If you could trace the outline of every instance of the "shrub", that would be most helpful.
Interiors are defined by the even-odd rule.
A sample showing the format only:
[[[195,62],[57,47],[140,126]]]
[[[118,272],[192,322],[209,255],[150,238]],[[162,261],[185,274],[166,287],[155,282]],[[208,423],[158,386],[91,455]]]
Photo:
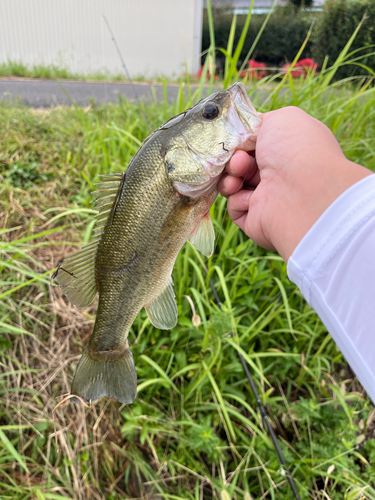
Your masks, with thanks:
[[[248,69],[242,72],[240,75],[241,78],[245,76],[246,75],[246,73],[249,78],[254,78],[258,80],[262,79],[262,78],[268,74],[268,73],[265,68],[266,68],[266,64],[264,63],[259,63],[256,61],[252,59],[250,59],[247,63]]]
[[[336,60],[365,14],[367,18],[365,19],[349,51],[350,52],[357,49],[363,49],[352,56],[353,58],[363,55],[365,56],[359,62],[375,70],[375,55],[365,55],[375,51],[375,47],[370,46],[375,43],[375,4],[374,0],[328,0],[325,5],[325,10],[319,21],[313,34],[313,57],[318,63],[320,67],[323,62],[326,55],[329,57],[328,62],[329,66]],[[359,75],[368,74],[364,68],[351,64],[340,67],[336,74],[339,79],[355,75]]]
[[[258,61],[274,66],[279,66],[293,60],[305,39],[311,23],[311,14],[300,12],[296,13],[293,8],[277,8],[270,18],[258,42],[252,57]],[[233,16],[232,12],[220,9],[214,9],[215,46],[226,49]],[[258,15],[252,17],[248,33],[241,53],[240,60],[244,60],[256,37],[267,15]],[[202,51],[208,49],[210,43],[207,13],[205,10],[203,23],[202,44]],[[246,17],[242,15],[237,17],[234,47],[236,46],[242,31]],[[309,40],[301,57],[311,57],[311,43]],[[225,58],[221,53],[217,53],[219,64]]]
[[[313,4],[313,0],[289,0],[289,3],[295,7],[296,9],[305,8],[311,7]]]
[[[302,77],[305,78],[310,73],[314,73],[317,71],[318,65],[313,59],[309,58],[298,60],[292,69],[291,74],[292,78],[298,78]],[[282,68],[283,72],[286,73],[292,65],[290,64],[285,64]]]

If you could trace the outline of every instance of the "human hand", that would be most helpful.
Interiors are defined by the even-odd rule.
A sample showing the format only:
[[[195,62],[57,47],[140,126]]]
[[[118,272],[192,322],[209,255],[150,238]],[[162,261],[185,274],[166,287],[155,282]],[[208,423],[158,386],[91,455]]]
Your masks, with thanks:
[[[219,183],[219,191],[228,198],[228,211],[231,218],[252,240],[262,247],[278,251],[286,263],[302,238],[333,201],[348,188],[372,172],[365,168],[347,160],[333,134],[325,125],[298,108],[294,107],[288,107],[262,114],[263,121],[256,144],[255,158],[242,151],[237,151],[226,166],[227,175],[223,176]]]

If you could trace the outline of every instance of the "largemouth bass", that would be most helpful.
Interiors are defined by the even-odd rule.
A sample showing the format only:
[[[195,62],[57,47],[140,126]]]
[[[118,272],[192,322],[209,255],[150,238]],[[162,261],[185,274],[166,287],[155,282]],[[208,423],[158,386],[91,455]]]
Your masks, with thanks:
[[[157,328],[170,329],[177,324],[177,308],[171,275],[174,263],[181,248],[188,239],[205,256],[211,256],[214,248],[214,232],[209,210],[217,195],[217,184],[225,165],[236,150],[253,150],[261,121],[246,93],[243,83],[236,83],[227,90],[220,91],[204,99],[190,109],[168,121],[146,139],[130,163],[125,173],[103,176],[103,181],[97,184],[96,199],[98,212],[93,241],[66,259],[53,275],[69,299],[77,307],[87,307],[99,291],[99,302],[94,329],[77,367],[72,386],[72,393],[89,402],[104,396],[113,397],[122,403],[131,403],[136,399],[137,381],[135,366],[128,342],[129,330],[139,311],[144,307],[152,324]]]

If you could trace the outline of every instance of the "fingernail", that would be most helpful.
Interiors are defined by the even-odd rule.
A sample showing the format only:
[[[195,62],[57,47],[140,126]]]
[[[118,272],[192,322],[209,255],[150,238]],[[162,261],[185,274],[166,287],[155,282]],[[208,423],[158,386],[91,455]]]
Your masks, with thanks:
[[[244,202],[248,202],[251,194],[251,191],[245,190],[244,191],[242,195],[242,199]]]

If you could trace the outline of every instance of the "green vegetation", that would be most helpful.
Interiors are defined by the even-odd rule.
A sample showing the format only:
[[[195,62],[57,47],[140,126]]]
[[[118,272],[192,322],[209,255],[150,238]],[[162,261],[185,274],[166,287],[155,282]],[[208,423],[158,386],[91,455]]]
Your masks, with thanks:
[[[101,71],[84,74],[72,72],[66,67],[60,65],[46,64],[39,64],[29,65],[25,64],[20,61],[9,60],[6,62],[0,63],[0,77],[13,77],[26,78],[49,79],[68,80],[91,81],[114,81],[127,82],[128,80],[123,72],[116,74],[111,73],[107,71]],[[146,81],[150,80],[155,81],[163,81],[162,77],[156,77],[148,79],[142,75],[134,78],[135,81]]]
[[[69,305],[59,289],[50,285],[49,274],[60,260],[88,239],[92,227],[91,192],[99,174],[124,168],[148,132],[136,105],[122,101],[118,105],[94,106],[89,110],[63,108],[46,112],[3,106],[0,115],[1,207],[1,313],[0,494],[1,498],[117,498],[137,497],[152,492],[165,494],[165,498],[201,498],[218,498],[224,489],[234,498],[243,499],[246,491],[255,498],[292,498],[234,350],[241,348],[253,372],[291,470],[303,498],[323,498],[322,489],[333,499],[358,498],[353,492],[365,492],[363,498],[375,498],[373,461],[375,457],[374,411],[321,322],[286,277],[285,265],[277,255],[260,250],[227,219],[224,199],[218,198],[213,210],[217,239],[215,255],[205,261],[223,302],[226,313],[219,313],[203,269],[203,260],[188,243],[177,259],[174,275],[180,322],[171,333],[153,329],[142,311],[130,333],[139,379],[139,397],[131,407],[121,407],[117,402],[102,400],[90,409],[69,404],[56,410],[59,450],[55,446],[51,410],[69,390],[76,363],[93,325],[95,307],[80,311]],[[251,97],[262,112],[289,104],[298,105],[331,127],[350,159],[375,168],[374,88],[327,86],[323,75],[311,78],[296,89],[290,81],[287,93],[272,92],[263,105],[256,94]],[[150,124],[155,128],[189,104],[181,100],[174,106],[153,103],[145,107]],[[202,321],[198,329],[192,325],[192,312],[185,294],[190,296]]]
[[[313,0],[289,0],[289,4],[295,6],[293,7],[297,10],[303,8],[309,8],[313,6]]]
[[[125,168],[148,132],[138,105],[121,100],[119,104],[43,111],[0,105],[0,258],[1,274],[0,309],[0,499],[123,499],[127,498],[204,499],[293,499],[292,495],[261,418],[236,353],[238,349],[247,360],[302,499],[375,499],[374,444],[375,410],[321,322],[287,278],[286,267],[278,255],[259,249],[228,219],[225,200],[219,197],[212,210],[216,233],[216,249],[211,259],[204,259],[187,243],[178,256],[173,274],[179,312],[178,326],[170,332],[154,329],[142,310],[129,334],[138,374],[138,400],[129,407],[104,398],[90,408],[66,403],[56,410],[56,435],[51,410],[68,394],[75,367],[93,326],[96,304],[82,311],[71,306],[58,288],[50,284],[50,275],[61,259],[89,240],[94,220],[89,200],[99,175]],[[368,80],[332,83],[338,67],[350,57],[350,42],[334,65],[296,84],[288,73],[266,96],[262,90],[273,78],[246,84],[256,108],[262,112],[288,105],[297,105],[328,125],[340,142],[348,158],[375,170],[375,89]],[[209,63],[203,69],[200,90],[184,99],[182,90],[176,104],[152,103],[143,106],[153,129],[200,98]],[[231,38],[227,46],[224,85],[238,78],[236,68],[242,41],[235,50]],[[224,312],[219,312],[203,268],[206,264],[223,304]],[[193,326],[191,305],[186,296],[191,298],[202,321],[198,327]],[[210,53],[214,58],[215,44],[211,36]]]
[[[0,63],[0,75],[3,77],[11,77],[36,78],[42,78],[51,79],[55,78],[68,79],[75,79],[76,75],[72,74],[68,69],[54,65],[48,65],[38,64],[31,67],[19,61],[8,60],[7,62]]]
[[[276,7],[272,13],[253,15],[250,25],[248,16],[244,15],[233,16],[232,10],[225,7],[217,7],[211,10],[204,9],[202,36],[202,47],[203,59],[211,45],[212,35],[214,35],[216,58],[219,76],[222,77],[225,72],[226,49],[229,43],[236,47],[242,46],[238,56],[238,65],[244,66],[243,62],[251,58],[275,68],[292,62],[300,47],[305,44],[299,58],[313,58],[319,63],[319,70],[325,66],[325,58],[331,65],[339,57],[350,37],[360,24],[360,28],[351,46],[352,56],[341,65],[336,74],[336,79],[365,75],[375,71],[375,25],[373,21],[375,14],[375,3],[371,0],[327,0],[323,11],[301,10],[299,6],[309,7],[310,1],[290,0],[296,6]],[[87,74],[75,73],[62,65],[42,64],[27,65],[19,61],[9,60],[0,64],[0,77],[11,77],[91,81],[128,81],[124,73],[113,74],[107,71],[98,71]],[[140,75],[133,77],[133,81],[150,81],[163,82],[165,78],[161,75],[150,78]],[[172,82],[179,82],[181,78],[177,77],[167,79]],[[306,36],[311,28],[311,35],[306,41]],[[244,41],[239,42],[243,33],[245,33]],[[210,15],[212,23],[210,28]]]
[[[330,65],[337,59],[357,27],[361,25],[356,37],[351,47],[353,52],[352,57],[341,66],[336,75],[336,79],[367,74],[375,69],[375,2],[371,0],[326,0],[323,12],[317,12],[306,10],[297,11],[290,7],[277,7],[265,25],[261,36],[252,52],[251,57],[259,62],[264,62],[269,66],[280,66],[291,62],[306,38],[308,31],[312,26],[312,32],[301,54],[301,58],[314,58],[319,64],[319,71],[324,65],[324,61],[327,56]],[[225,48],[230,37],[233,15],[231,11],[224,7],[213,9],[215,42],[217,47]],[[248,53],[262,28],[267,16],[266,14],[253,15],[239,58],[242,61],[246,59]],[[202,51],[207,50],[210,45],[210,35],[208,13],[206,12],[203,20],[202,43]],[[234,46],[238,43],[242,30],[246,23],[246,15],[238,15],[236,23],[236,29],[233,34]],[[218,51],[219,69],[222,70],[224,55]],[[298,4],[301,0],[295,0]]]
[[[337,74],[337,78],[343,78],[355,75],[363,75],[365,71],[374,73],[375,67],[375,26],[374,22],[375,12],[375,3],[371,0],[342,0],[336,1],[330,0],[326,2],[324,15],[320,17],[319,21],[313,35],[314,39],[312,50],[313,56],[319,64],[323,64],[324,58],[328,57],[329,64],[336,59],[358,25],[362,25],[361,26],[351,48],[353,52],[353,61],[349,64],[341,66]]]
[[[301,12],[296,12],[294,8],[288,7],[277,8],[268,21],[253,53],[252,58],[260,62],[264,62],[270,66],[278,66],[292,61],[305,39],[312,22],[321,13]],[[219,8],[214,10],[215,40],[217,47],[226,47],[231,27],[233,15],[231,11]],[[249,50],[253,44],[267,16],[266,14],[253,15],[251,23],[247,32],[245,41],[239,59],[244,60]],[[202,51],[206,50],[210,43],[210,38],[207,12],[203,19],[202,42]],[[236,46],[246,20],[246,15],[237,15],[237,28],[233,38]],[[311,57],[311,50],[312,44],[309,40],[300,57]],[[218,53],[218,56],[222,61],[225,55]]]

